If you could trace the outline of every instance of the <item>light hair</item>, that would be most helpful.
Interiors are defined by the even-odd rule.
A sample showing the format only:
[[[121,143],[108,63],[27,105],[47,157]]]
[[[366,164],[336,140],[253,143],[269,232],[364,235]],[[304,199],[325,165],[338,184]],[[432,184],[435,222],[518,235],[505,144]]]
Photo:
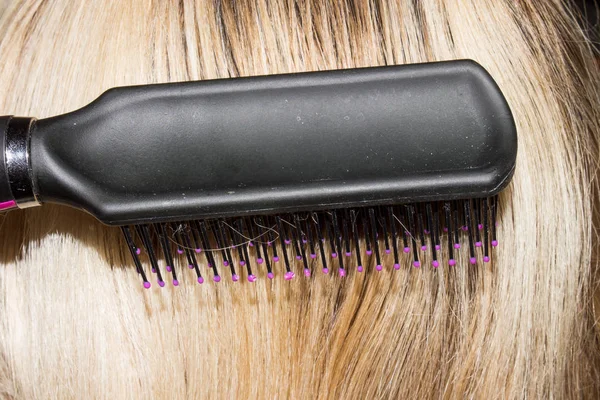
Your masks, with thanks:
[[[457,0],[434,1],[266,0],[30,1],[0,3],[0,113],[43,118],[81,107],[112,86],[468,58],[478,61],[492,74],[506,96],[518,124],[519,150],[514,181],[500,197],[499,246],[491,263],[470,267],[464,258],[454,267],[391,270],[388,258],[385,273],[350,274],[344,279],[318,274],[305,279],[195,285],[144,291],[123,247],[119,230],[105,227],[80,211],[50,205],[6,215],[0,234],[0,392],[4,398],[372,398],[597,398],[600,390],[600,352],[593,298],[597,283],[593,215],[597,199],[597,184],[600,74],[590,46],[563,1]]]

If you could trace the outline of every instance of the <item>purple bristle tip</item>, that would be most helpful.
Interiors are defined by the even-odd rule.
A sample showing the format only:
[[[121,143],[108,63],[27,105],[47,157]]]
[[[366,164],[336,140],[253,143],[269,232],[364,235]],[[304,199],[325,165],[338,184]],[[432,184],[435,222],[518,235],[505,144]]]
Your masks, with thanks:
[[[274,256],[273,259],[274,262],[278,262],[279,261],[279,257],[278,256]]]
[[[390,254],[391,252],[391,250],[390,249],[386,249],[385,252],[386,254]]]
[[[430,234],[430,231],[426,229],[424,229],[424,234],[428,234],[426,235]]]
[[[459,243],[455,243],[454,246],[455,249],[459,249],[461,248],[461,244]]]
[[[405,247],[403,250],[404,253],[408,253],[410,252],[410,248],[409,247]]]
[[[302,260],[302,256],[298,255],[296,257],[297,260]]]
[[[197,281],[199,284],[203,284],[204,282],[204,281],[203,277],[198,277]]]
[[[378,264],[377,266],[376,264],[376,270],[378,271],[382,271],[383,267],[382,266]]]
[[[135,251],[137,255],[140,255],[141,253],[141,249],[140,248],[136,248],[136,251]]]
[[[419,261],[413,261],[413,266],[417,268],[419,268],[421,264],[420,263]]]
[[[251,274],[252,275],[249,275],[247,279],[248,279],[249,283],[250,281],[251,283],[256,281],[257,279],[257,277],[256,276]]]
[[[475,245],[477,247],[482,247],[482,242],[476,242]]]
[[[344,254],[348,257],[349,257],[353,254],[351,252],[347,252]]]
[[[254,247],[253,241],[252,243],[251,241],[247,244],[251,247]]]
[[[267,275],[268,279],[272,279],[274,278],[274,274],[271,272],[270,271]]]
[[[462,229],[464,231],[468,231],[468,226],[463,226]]]
[[[310,277],[311,275],[311,271],[308,269],[304,269],[304,274],[306,277]]]
[[[228,265],[229,267],[229,262],[225,260],[223,263],[223,265],[227,267]]]
[[[233,274],[232,276],[232,280],[233,282],[237,282],[239,280],[239,276],[237,274]]]
[[[439,262],[436,260],[435,259],[432,263],[433,267],[437,268],[438,266],[439,268]]]
[[[189,269],[194,269],[194,265],[190,264],[188,266]]]
[[[341,268],[339,268],[339,275],[340,277],[344,277],[346,276],[346,272],[345,269]]]
[[[421,246],[421,250],[424,251],[428,250],[427,249],[427,247],[428,246],[425,245]]]
[[[484,226],[482,225],[484,224],[478,224],[478,229],[481,230],[482,230]]]
[[[329,272],[328,268],[323,268],[322,271],[324,274],[328,274]]]
[[[357,269],[358,272],[363,272],[363,266],[358,266]]]
[[[310,254],[310,258],[313,259],[315,259],[316,258],[316,254]]]
[[[144,288],[149,289],[151,286],[150,282],[144,282],[143,284]]]
[[[288,271],[284,276],[285,280],[292,280],[295,276],[295,275],[292,271]]]
[[[200,248],[196,248],[195,251],[197,253],[201,253],[202,249]]]
[[[173,280],[173,286],[178,286],[179,284],[178,280]]]
[[[178,254],[182,254],[185,252],[183,250],[178,248],[177,251]]]
[[[161,287],[164,287],[165,286],[165,282],[163,281],[158,281],[158,285]]]
[[[167,265],[166,267],[166,271],[169,272],[173,271],[172,270],[172,267]]]
[[[484,256],[483,261],[487,263],[487,262],[491,261],[490,260],[489,256]]]
[[[262,264],[264,262],[263,258],[258,258],[257,261],[258,264]]]
[[[156,273],[156,269],[154,268],[152,268],[152,273]]]
[[[435,249],[438,250],[442,249],[441,248],[441,246],[439,245],[435,245]]]
[[[246,264],[247,263],[243,260],[240,261],[240,266],[245,266]]]
[[[213,281],[217,283],[221,281],[221,277],[219,275],[215,275],[213,278]]]
[[[291,240],[286,240],[288,239],[284,240],[284,243],[287,245],[291,244]]]
[[[444,227],[443,230],[444,232],[448,232],[448,228],[446,227]]]
[[[493,240],[491,243],[492,247],[496,247],[498,246],[498,242],[497,240]]]
[[[372,255],[372,250],[367,250],[366,253],[369,257],[370,256]]]
[[[473,265],[477,263],[477,259],[475,257],[471,257],[470,259],[470,263],[473,264]]]
[[[449,265],[451,266],[455,266],[456,264],[456,260],[452,259],[451,258],[448,262]]]
[[[302,243],[305,244],[309,243],[308,242],[306,239],[302,239]]]
[[[394,268],[395,270],[399,270],[400,268],[400,264],[396,264],[398,263],[394,264]]]
[[[333,258],[337,258],[337,253],[332,253],[331,256]]]

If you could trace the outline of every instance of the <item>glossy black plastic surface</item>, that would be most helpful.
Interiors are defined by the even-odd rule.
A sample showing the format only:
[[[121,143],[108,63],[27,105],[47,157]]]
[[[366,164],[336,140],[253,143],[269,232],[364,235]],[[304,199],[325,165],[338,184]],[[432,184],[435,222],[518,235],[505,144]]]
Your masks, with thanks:
[[[89,106],[69,114],[38,121],[31,140],[33,170],[41,201],[63,203],[87,210],[105,223],[117,224],[321,209],[337,207],[490,196],[504,187],[513,173],[517,148],[515,124],[506,101],[488,73],[472,60],[424,64],[119,88],[107,91]]]

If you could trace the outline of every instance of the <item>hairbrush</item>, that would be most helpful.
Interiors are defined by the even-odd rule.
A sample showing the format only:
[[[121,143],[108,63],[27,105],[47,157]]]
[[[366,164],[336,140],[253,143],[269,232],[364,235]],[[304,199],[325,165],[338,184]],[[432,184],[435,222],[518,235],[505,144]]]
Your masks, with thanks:
[[[203,263],[216,283],[227,268],[235,282],[245,268],[247,281],[254,282],[260,270],[271,279],[279,272],[289,281],[301,270],[308,277],[317,261],[325,274],[332,268],[344,277],[350,269],[361,272],[370,264],[379,272],[388,261],[397,270],[405,263],[419,268],[425,259],[438,268],[443,258],[452,267],[460,251],[468,252],[465,263],[490,262],[490,247],[497,246],[498,193],[508,184],[515,168],[517,141],[515,124],[507,102],[491,76],[473,60],[455,61],[112,88],[87,106],[70,113],[46,119],[0,116],[0,169],[0,209],[24,208],[47,203],[63,204],[86,211],[105,224],[119,226],[145,288],[150,288],[148,266],[162,287],[165,274],[171,274],[173,285],[178,285],[187,264],[196,282],[203,283]]]

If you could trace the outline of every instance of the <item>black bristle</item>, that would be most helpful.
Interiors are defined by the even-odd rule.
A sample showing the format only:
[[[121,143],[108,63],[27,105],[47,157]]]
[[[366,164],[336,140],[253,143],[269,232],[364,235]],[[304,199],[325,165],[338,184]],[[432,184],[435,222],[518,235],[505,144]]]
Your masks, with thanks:
[[[344,215],[342,219],[343,237],[343,241],[345,244],[345,256],[350,257],[351,255],[351,239],[349,235],[348,218],[349,218],[348,209],[344,210]]]
[[[397,237],[396,222],[395,217],[393,212],[393,208],[388,206],[387,209],[388,222],[390,229],[392,247],[393,251],[394,261],[394,268],[398,270],[400,266],[399,263],[399,257],[397,245]]]
[[[319,249],[321,260],[323,273],[328,274],[327,259],[324,247],[325,241],[323,236],[322,229],[321,225],[319,221],[318,214],[312,212],[311,218],[315,226],[315,230],[317,233],[317,237],[319,244]]]
[[[144,285],[144,287],[149,288],[150,284],[147,278],[137,254],[138,247],[136,247],[131,236],[130,230],[128,226],[122,226],[121,229],[126,241],[127,245],[129,249],[138,273],[139,273],[142,278]]]
[[[412,243],[413,255],[414,260],[413,261],[413,266],[420,267],[420,263],[418,254],[417,241],[415,237],[413,236],[412,232],[415,232],[414,209],[415,208],[411,205],[407,206],[406,205],[407,221],[408,219],[410,239]]]
[[[373,242],[373,248],[375,253],[376,261],[376,269],[381,272],[382,268],[379,247],[379,243],[377,239],[378,236],[377,231],[377,223],[374,210],[375,209],[371,208],[368,210],[370,223],[371,233],[371,237],[376,238]]]
[[[384,213],[382,211],[381,213],[382,217],[381,218],[382,223],[381,224],[383,232],[384,243],[385,249],[386,254],[389,254],[391,252],[388,234],[389,229],[388,228],[388,221]]]
[[[417,212],[417,230],[419,235],[421,246],[421,250],[426,252],[427,248],[425,238],[425,229],[423,216],[421,212]]]
[[[404,216],[401,212],[399,218],[402,232],[403,246],[404,246],[403,250],[406,254],[410,251],[409,249],[407,233],[408,229]]]
[[[247,277],[253,276],[252,271],[251,260],[249,256],[248,248],[249,244],[249,240],[242,234],[246,231],[244,230],[245,224],[243,219],[236,220],[236,230],[237,228],[240,243],[237,245],[242,249],[243,255],[243,259],[239,264],[246,267]]]
[[[464,200],[464,209],[466,224],[466,228],[468,236],[469,245],[470,259],[470,264],[475,264],[476,262],[475,250],[473,232],[473,228],[471,210],[471,200]]]
[[[165,284],[162,278],[162,275],[159,267],[158,262],[152,243],[147,225],[138,225],[139,229],[139,233],[142,237],[142,241],[147,251],[152,268],[152,272],[157,274],[157,281],[162,288]]]
[[[456,249],[460,248],[460,230],[458,212],[459,212],[456,201],[453,204],[452,218],[453,216],[453,230],[451,231],[454,236],[454,244]]]
[[[278,262],[279,258],[278,254],[277,245],[276,241],[277,237],[273,231],[273,230],[276,225],[276,223],[269,218],[267,218],[267,222],[269,226],[268,234],[269,242],[272,248],[273,256],[273,260],[274,262]]]
[[[303,262],[305,276],[310,276],[310,271],[306,257],[305,250],[305,245],[301,241],[302,234],[302,230],[299,217],[296,213],[294,216],[294,221],[295,229],[297,233],[297,246],[299,246],[300,256]]]
[[[220,251],[223,261],[223,266],[229,266],[229,261],[227,257],[227,254],[225,250],[225,245],[222,239],[221,232],[218,221],[213,221],[213,224],[207,224],[207,228],[212,234],[215,240],[217,248],[215,251]]]
[[[281,235],[280,238],[280,242],[286,270],[286,274],[291,272],[290,264],[288,256],[286,247],[286,243],[288,239],[285,239],[286,236]],[[280,233],[284,232],[283,229],[282,217],[278,216],[277,215],[276,220],[277,228]]]
[[[299,230],[299,226],[295,223],[297,216],[296,214],[295,214],[291,216],[293,222],[293,226],[291,226],[291,232],[292,244],[295,252],[295,256],[296,260],[300,261],[302,259],[301,250],[301,230]]]
[[[492,200],[492,247],[496,247],[498,245],[497,236],[497,220],[498,200],[498,196],[494,196]]]
[[[446,202],[448,203],[444,203],[444,209],[446,225],[448,230],[447,238],[448,244],[448,250],[449,258],[448,262],[450,266],[455,265],[454,253],[453,240],[452,230],[451,209],[451,203]]]
[[[258,232],[261,238],[260,244],[262,248],[264,256],[264,262],[267,268],[267,273],[270,274],[272,273],[271,264],[270,259],[268,255],[268,243],[270,243],[268,232],[263,233],[263,229],[265,229],[265,226],[263,222],[262,218],[258,217],[257,220]],[[263,236],[267,238],[267,240],[262,240]]]
[[[191,245],[188,234],[187,232],[180,232],[180,236],[183,241],[185,254],[188,261],[189,267],[194,269],[198,278],[202,276],[201,275],[197,261],[194,251],[191,249],[190,245]]]
[[[432,207],[430,203],[427,203],[426,208],[427,223],[430,228],[429,234],[430,236],[430,243],[432,255],[432,264],[435,268],[439,266],[437,255],[436,240],[436,225],[434,224]]]
[[[220,277],[211,249],[205,224],[202,220],[199,224],[200,228],[200,235],[205,254],[209,265],[213,271],[213,279],[216,283],[220,281]],[[199,283],[202,283],[200,276],[199,279]]]
[[[261,245],[260,247],[261,237],[257,234],[257,230],[255,228],[253,219],[249,218],[246,223],[250,238],[248,245],[254,248],[256,253],[256,260],[258,264],[262,264],[264,260],[261,253]]]
[[[483,242],[484,250],[484,262],[489,262],[490,258],[489,257],[489,218],[488,198],[484,198],[482,201],[482,210],[484,230],[484,244]]]
[[[342,254],[341,237],[339,229],[339,223],[336,211],[332,211],[332,220],[333,232],[335,239],[336,246],[337,250],[336,251],[339,255],[338,259],[339,263],[339,272],[341,276],[345,276],[344,258]]]
[[[310,258],[312,259],[316,258],[316,255],[314,239],[313,226],[311,218],[311,214],[310,216],[309,214],[305,220],[305,228],[307,236],[310,253]]]
[[[475,234],[475,246],[477,247],[481,247],[482,243],[481,241],[480,230],[481,225],[480,214],[479,199],[477,199],[473,201],[473,212],[475,224],[474,228]]]
[[[355,245],[355,251],[357,262],[357,268],[358,272],[362,272],[363,270],[362,262],[361,258],[360,245],[358,229],[357,222],[357,216],[355,210],[351,210],[350,213],[351,223],[351,227]]]
[[[366,248],[366,254],[371,256],[372,252],[371,239],[368,227],[367,218],[367,217],[363,212],[362,219],[362,225]]]
[[[159,239],[162,249],[166,264],[166,268],[167,272],[171,272],[174,286],[178,285],[177,275],[171,251],[170,243],[163,224],[157,223],[153,225]]]
[[[336,258],[338,255],[336,250],[334,234],[331,224],[331,223],[325,214],[324,219],[324,224],[326,228],[326,232],[329,242],[330,246],[331,256],[332,258]]]

